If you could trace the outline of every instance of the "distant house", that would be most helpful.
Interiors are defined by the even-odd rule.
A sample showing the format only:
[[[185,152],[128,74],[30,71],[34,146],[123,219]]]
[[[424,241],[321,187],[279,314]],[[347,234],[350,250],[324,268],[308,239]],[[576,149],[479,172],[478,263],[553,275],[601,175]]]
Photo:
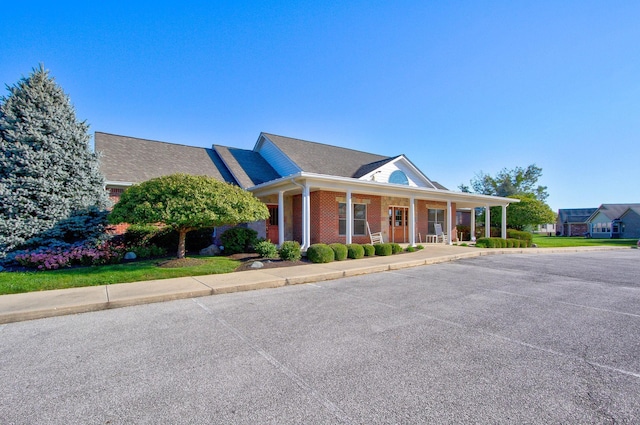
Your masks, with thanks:
[[[589,232],[589,226],[588,221],[591,216],[598,208],[578,208],[574,209],[558,209],[556,231],[559,236],[583,236]]]
[[[438,222],[455,241],[456,211],[483,208],[488,214],[491,206],[502,206],[502,236],[506,238],[506,207],[516,199],[451,191],[430,179],[404,155],[391,157],[261,132],[252,150],[215,145],[209,149],[95,132],[95,150],[101,153],[101,166],[111,198],[115,201],[128,186],[156,177],[180,172],[197,175],[206,175],[245,188],[267,205],[272,216],[265,222],[253,223],[259,234],[275,243],[291,240],[299,241],[303,249],[316,242],[366,243],[370,242],[370,233],[382,232],[384,241],[414,244],[423,236],[434,233],[434,225]],[[470,228],[475,231],[475,216],[470,214]]]
[[[540,234],[545,234],[550,236],[555,235],[556,235],[556,223],[548,223],[544,224],[541,224],[537,225],[535,229],[534,228],[533,233]]]
[[[640,204],[603,204],[588,218],[589,230],[590,236],[594,238],[640,238]]]

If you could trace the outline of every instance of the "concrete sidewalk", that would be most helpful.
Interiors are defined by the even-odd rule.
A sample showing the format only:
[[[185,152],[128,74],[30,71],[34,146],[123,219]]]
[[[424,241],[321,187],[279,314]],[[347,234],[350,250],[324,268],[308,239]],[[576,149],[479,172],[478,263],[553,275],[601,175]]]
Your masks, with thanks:
[[[0,296],[0,324],[63,315],[80,313],[141,304],[259,289],[280,287],[287,285],[308,283],[379,272],[433,264],[486,255],[509,254],[542,254],[606,250],[622,248],[596,247],[562,248],[554,249],[543,248],[509,249],[484,249],[472,247],[437,245],[427,245],[424,250],[384,257],[368,257],[357,260],[349,260],[324,264],[316,264],[221,274],[177,278],[108,285],[4,295]]]

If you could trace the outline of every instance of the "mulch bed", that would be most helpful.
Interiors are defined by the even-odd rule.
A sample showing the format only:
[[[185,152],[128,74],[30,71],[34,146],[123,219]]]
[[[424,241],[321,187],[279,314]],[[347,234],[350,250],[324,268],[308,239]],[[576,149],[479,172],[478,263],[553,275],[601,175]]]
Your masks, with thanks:
[[[241,263],[239,267],[234,270],[239,271],[255,270],[285,267],[289,267],[299,265],[304,265],[311,264],[308,260],[304,259],[297,261],[285,261],[278,259],[265,259],[254,253],[241,253],[228,256],[230,258],[241,261]],[[259,261],[264,265],[260,268],[252,268],[251,266],[255,261]]]

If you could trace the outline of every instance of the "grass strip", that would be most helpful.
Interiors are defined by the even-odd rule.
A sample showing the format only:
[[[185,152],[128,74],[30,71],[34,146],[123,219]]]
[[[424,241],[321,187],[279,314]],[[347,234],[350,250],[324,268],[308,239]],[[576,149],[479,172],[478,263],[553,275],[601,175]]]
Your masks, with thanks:
[[[11,272],[0,272],[0,295],[67,288],[102,285],[190,276],[226,273],[232,272],[240,265],[239,261],[223,257],[195,257],[202,260],[202,264],[194,266],[167,268],[159,267],[160,260],[156,259],[111,265],[82,267],[48,271]]]

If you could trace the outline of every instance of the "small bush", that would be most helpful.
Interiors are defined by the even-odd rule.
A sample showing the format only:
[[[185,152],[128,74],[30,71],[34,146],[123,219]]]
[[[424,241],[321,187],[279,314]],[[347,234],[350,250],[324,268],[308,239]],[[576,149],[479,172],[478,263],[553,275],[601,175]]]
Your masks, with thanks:
[[[401,246],[397,243],[391,243],[392,253],[392,254],[396,254],[402,252],[403,250]]]
[[[311,262],[316,263],[327,263],[332,262],[335,258],[335,254],[333,249],[328,245],[320,243],[316,244],[312,244],[307,250],[307,257]]]
[[[329,246],[334,252],[335,260],[337,261],[341,261],[347,259],[348,249],[345,244],[337,243],[331,243],[333,244],[329,244]]]
[[[369,257],[375,255],[375,248],[373,245],[369,244],[363,244],[362,247],[364,251],[364,255]]]
[[[228,255],[245,252],[250,252],[257,243],[257,233],[255,230],[242,227],[235,227],[227,230],[221,235],[220,240],[224,248],[224,254]]]
[[[521,243],[522,241],[518,239],[511,239],[514,248],[519,248],[521,247]]]
[[[140,259],[155,257],[165,256],[167,253],[167,249],[159,247],[155,245],[148,245],[146,246],[142,245],[140,246],[135,246],[127,248],[127,250],[135,253],[137,258]]]
[[[415,252],[416,250],[417,249],[413,246],[409,246],[406,248],[406,252]]]
[[[509,238],[518,239],[522,241],[526,241],[526,243],[524,246],[521,241],[521,247],[527,247],[531,246],[533,237],[532,233],[524,231],[520,231],[512,229],[507,229],[507,237]]]
[[[375,250],[375,254],[378,256],[387,256],[392,255],[393,251],[392,246],[392,244],[388,243],[382,243],[378,244],[374,245]]]
[[[493,247],[491,241],[490,243],[490,239],[485,237],[481,237],[483,238],[478,238],[476,241],[476,247],[482,248],[486,248]]]
[[[422,245],[417,245],[415,248],[418,250],[420,250],[424,249],[424,246]]]
[[[278,257],[278,250],[276,245],[269,240],[263,240],[256,243],[255,247],[255,251],[263,258],[274,258]]]
[[[514,244],[513,239],[508,239],[506,240],[507,248],[513,248]]]
[[[282,244],[278,252],[280,258],[285,261],[299,261],[302,257],[300,244],[296,241],[286,241],[282,243]]]
[[[347,247],[347,257],[351,259],[359,259],[364,257],[365,253],[364,247],[362,245],[358,244],[348,244]]]

